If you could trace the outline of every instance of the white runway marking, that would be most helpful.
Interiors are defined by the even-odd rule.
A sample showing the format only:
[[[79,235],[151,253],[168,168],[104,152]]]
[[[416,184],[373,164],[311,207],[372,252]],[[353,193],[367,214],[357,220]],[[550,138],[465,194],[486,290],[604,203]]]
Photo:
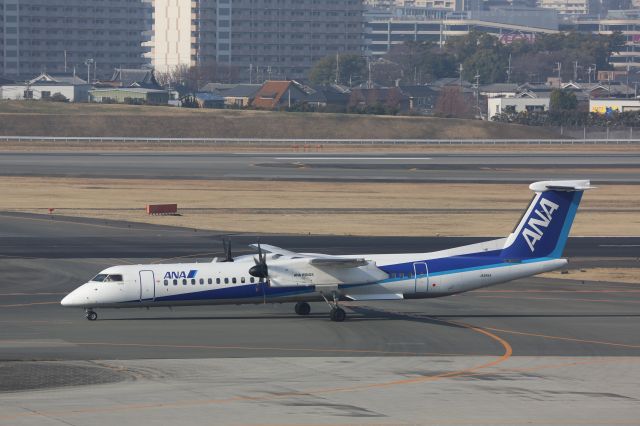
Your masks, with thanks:
[[[423,157],[419,158],[413,157],[395,157],[391,158],[371,157],[275,157],[274,160],[335,160],[358,161],[367,161],[371,160],[380,161],[408,160],[416,160],[420,161],[427,160],[432,160],[432,158]]]

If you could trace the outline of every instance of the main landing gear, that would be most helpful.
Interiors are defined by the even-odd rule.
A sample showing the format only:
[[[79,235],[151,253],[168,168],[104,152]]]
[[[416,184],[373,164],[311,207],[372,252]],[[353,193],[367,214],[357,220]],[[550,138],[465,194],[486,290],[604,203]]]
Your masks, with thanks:
[[[85,312],[86,319],[90,321],[96,321],[98,317],[97,313],[94,311],[90,309],[86,309]]]
[[[310,305],[306,302],[297,302],[295,306],[295,313],[302,316],[306,316],[310,314],[311,309]]]
[[[330,314],[330,320],[337,322],[343,322],[346,318],[346,312],[339,306],[338,301],[338,295],[335,291],[331,294],[333,295],[333,300],[331,301],[328,300],[322,292],[321,294],[327,304],[331,307]]]

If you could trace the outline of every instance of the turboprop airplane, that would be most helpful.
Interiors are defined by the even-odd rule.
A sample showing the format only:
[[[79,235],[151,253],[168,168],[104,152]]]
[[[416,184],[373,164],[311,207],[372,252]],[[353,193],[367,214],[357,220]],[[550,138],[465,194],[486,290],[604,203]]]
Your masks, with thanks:
[[[428,253],[352,255],[339,256],[310,253],[297,253],[269,245],[256,244],[258,255],[232,256],[230,243],[225,242],[225,259],[216,258],[210,263],[163,264],[114,266],[102,271],[88,282],[73,291],[60,302],[63,306],[84,308],[89,321],[97,320],[96,308],[114,308],[295,302],[295,312],[299,315],[309,315],[311,301],[324,301],[330,306],[330,320],[340,322],[345,320],[347,313],[339,306],[342,301],[370,301],[433,298],[461,293],[558,269],[567,264],[567,260],[561,258],[583,191],[592,188],[588,180],[538,181],[529,186],[535,196],[512,233],[505,238]]]

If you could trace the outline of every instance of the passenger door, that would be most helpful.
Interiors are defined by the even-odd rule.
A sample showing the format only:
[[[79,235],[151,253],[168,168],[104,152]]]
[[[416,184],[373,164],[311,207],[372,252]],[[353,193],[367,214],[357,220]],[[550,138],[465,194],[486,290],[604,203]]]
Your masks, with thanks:
[[[139,272],[140,280],[140,301],[153,301],[155,297],[155,280],[153,271],[148,270],[144,270]]]
[[[428,267],[426,262],[415,262],[413,265],[414,270],[415,284],[415,293],[425,293],[428,291],[429,283],[429,278]]]

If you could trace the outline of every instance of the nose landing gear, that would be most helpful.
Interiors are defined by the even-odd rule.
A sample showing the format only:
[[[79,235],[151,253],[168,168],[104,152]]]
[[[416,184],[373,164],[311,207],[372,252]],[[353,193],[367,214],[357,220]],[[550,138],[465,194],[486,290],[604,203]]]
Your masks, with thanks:
[[[96,321],[98,317],[97,313],[94,311],[90,309],[86,309],[85,312],[86,319],[90,321]]]

